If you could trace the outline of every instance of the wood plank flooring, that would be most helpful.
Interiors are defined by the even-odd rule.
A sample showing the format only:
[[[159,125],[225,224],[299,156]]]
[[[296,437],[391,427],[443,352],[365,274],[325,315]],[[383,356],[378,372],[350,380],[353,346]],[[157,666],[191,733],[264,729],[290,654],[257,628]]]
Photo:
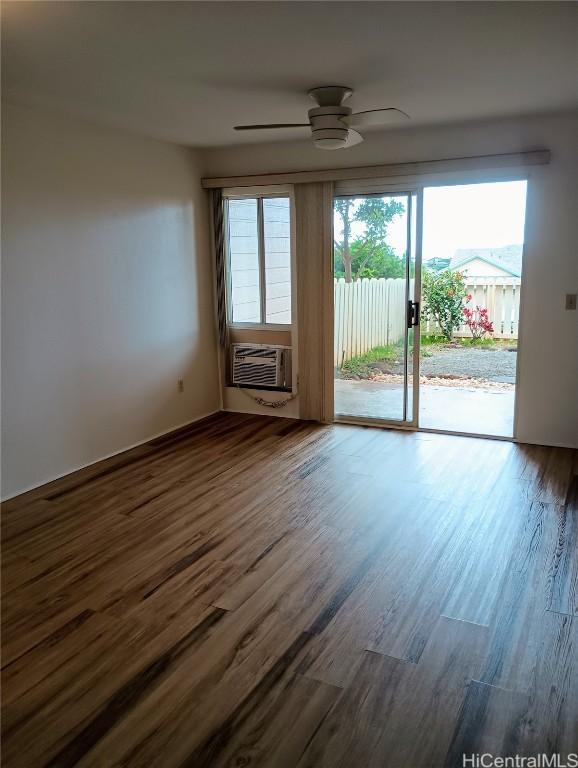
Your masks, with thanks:
[[[463,753],[492,752],[499,756],[578,752],[578,486],[574,451],[433,434],[405,433],[342,425],[328,426],[275,418],[220,414],[5,503],[3,511],[2,728],[4,765],[9,768],[114,766],[171,768],[213,766],[435,768],[462,766]]]

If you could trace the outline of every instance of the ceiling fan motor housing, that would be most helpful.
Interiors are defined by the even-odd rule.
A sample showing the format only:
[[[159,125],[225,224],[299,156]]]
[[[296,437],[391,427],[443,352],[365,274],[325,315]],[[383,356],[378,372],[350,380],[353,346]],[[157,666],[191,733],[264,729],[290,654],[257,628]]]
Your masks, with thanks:
[[[308,111],[308,116],[311,124],[312,134],[316,147],[323,149],[338,149],[346,145],[349,130],[344,118],[347,119],[352,111],[349,107],[341,106],[325,106],[314,108]]]
[[[381,125],[410,118],[405,112],[393,107],[366,110],[352,114],[352,110],[342,104],[352,95],[353,90],[347,86],[322,86],[311,89],[308,94],[318,106],[308,111],[309,123],[287,123],[234,126],[236,130],[251,130],[297,128],[310,127],[315,146],[320,149],[331,150],[354,146],[363,141],[363,136],[355,128],[364,126]]]

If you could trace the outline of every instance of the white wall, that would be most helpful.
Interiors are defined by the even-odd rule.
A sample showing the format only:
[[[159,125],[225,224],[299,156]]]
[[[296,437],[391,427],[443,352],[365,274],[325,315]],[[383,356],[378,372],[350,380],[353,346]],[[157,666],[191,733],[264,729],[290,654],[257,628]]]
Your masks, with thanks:
[[[219,391],[205,194],[199,188],[198,155],[177,147],[37,111],[6,105],[3,111],[2,244],[2,496],[7,497],[219,409]],[[184,378],[184,393],[178,393],[177,379]]]
[[[310,142],[273,143],[207,151],[203,154],[207,176],[246,174],[366,165],[519,151],[545,147],[552,151],[551,165],[532,168],[528,187],[524,263],[523,303],[521,321],[521,351],[519,357],[518,422],[517,436],[520,441],[574,446],[578,444],[578,313],[564,310],[565,293],[578,291],[578,213],[575,206],[578,195],[578,116],[574,114],[520,118],[368,133],[364,143],[352,149],[335,153],[316,150]]]

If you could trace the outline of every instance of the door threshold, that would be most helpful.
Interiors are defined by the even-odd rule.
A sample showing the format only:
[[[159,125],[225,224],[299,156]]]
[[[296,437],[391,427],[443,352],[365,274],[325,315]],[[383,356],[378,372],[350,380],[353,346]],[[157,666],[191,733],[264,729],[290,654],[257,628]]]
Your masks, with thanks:
[[[333,422],[353,425],[395,430],[402,431],[438,434],[453,436],[458,436],[487,439],[514,443],[518,441],[513,437],[502,436],[470,432],[466,432],[455,430],[448,430],[433,428],[422,427],[411,424],[394,423],[386,420],[352,416],[336,415]]]

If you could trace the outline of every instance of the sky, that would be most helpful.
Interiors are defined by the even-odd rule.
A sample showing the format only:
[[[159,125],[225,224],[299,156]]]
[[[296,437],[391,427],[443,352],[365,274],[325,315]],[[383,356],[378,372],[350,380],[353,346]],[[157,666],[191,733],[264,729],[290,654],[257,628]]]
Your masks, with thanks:
[[[424,190],[424,217],[422,258],[424,262],[433,257],[451,258],[457,250],[463,248],[494,248],[514,244],[523,244],[526,190],[526,181],[516,181],[439,187],[429,187]],[[406,237],[406,227],[405,216],[398,216],[388,227],[388,242],[400,256],[405,251]]]
[[[445,187],[433,187],[424,189],[424,216],[422,257],[424,261],[435,256],[451,257],[458,248],[493,248],[513,244],[523,244],[525,211],[526,181],[517,181]]]

